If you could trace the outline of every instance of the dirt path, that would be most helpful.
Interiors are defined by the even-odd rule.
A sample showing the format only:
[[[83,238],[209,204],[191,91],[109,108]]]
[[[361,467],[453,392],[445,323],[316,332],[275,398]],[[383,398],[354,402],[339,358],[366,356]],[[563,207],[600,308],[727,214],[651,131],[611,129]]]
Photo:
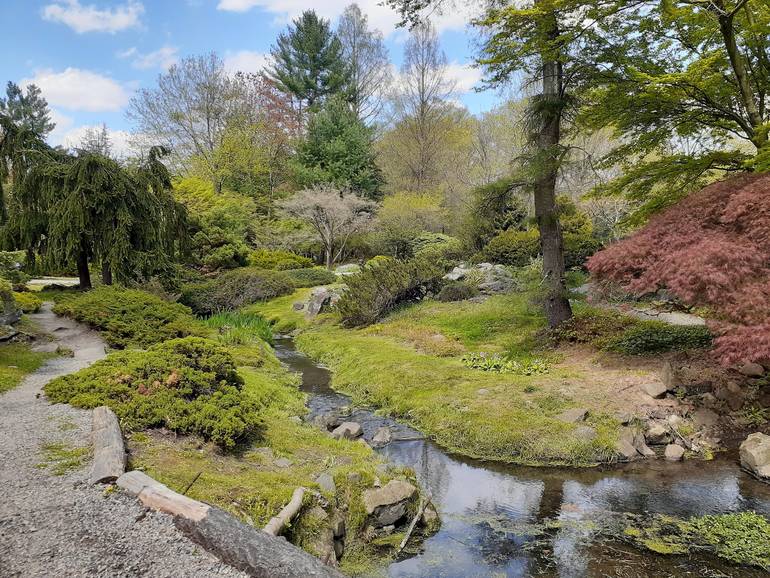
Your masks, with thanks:
[[[0,396],[0,577],[175,577],[244,576],[196,546],[176,530],[169,516],[144,511],[135,499],[116,492],[105,495],[102,489],[87,484],[89,460],[63,475],[55,475],[50,467],[40,467],[45,459],[44,447],[53,443],[68,448],[90,445],[91,412],[64,405],[50,405],[41,392],[41,387],[51,379],[80,369],[104,356],[104,345],[98,335],[67,319],[56,317],[47,304],[41,313],[29,316],[46,332],[53,335],[58,343],[74,351],[74,357],[57,357],[26,378],[20,386]]]

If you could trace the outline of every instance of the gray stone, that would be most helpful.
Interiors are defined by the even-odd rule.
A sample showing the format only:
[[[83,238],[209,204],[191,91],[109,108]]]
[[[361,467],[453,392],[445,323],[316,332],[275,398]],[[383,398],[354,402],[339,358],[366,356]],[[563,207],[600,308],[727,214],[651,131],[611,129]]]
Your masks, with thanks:
[[[670,362],[666,361],[663,365],[660,377],[662,383],[666,386],[667,390],[671,390],[675,389],[681,385],[681,381],[676,371]]]
[[[391,480],[384,487],[366,490],[363,495],[364,505],[367,513],[372,519],[374,525],[378,527],[384,527],[395,523],[405,516],[409,500],[416,495],[417,488],[408,482],[401,480]]]
[[[360,437],[363,433],[361,425],[355,422],[344,422],[332,431],[332,436],[337,439],[347,439],[352,440]]]
[[[633,414],[626,412],[617,412],[614,417],[623,425],[628,425],[634,418]]]
[[[763,377],[765,373],[765,368],[761,365],[757,363],[751,362],[745,362],[738,370],[740,373],[748,377],[756,378]]]
[[[313,420],[313,424],[322,429],[329,430],[337,428],[342,422],[341,417],[336,413],[326,413],[328,414],[317,415]]]
[[[317,477],[315,480],[323,492],[334,495],[336,492],[336,485],[333,478],[331,474],[324,472]]]
[[[274,458],[273,450],[269,447],[261,447],[255,448],[251,452],[261,457],[266,460],[272,461]]]
[[[338,288],[320,287],[313,289],[308,299],[306,306],[306,311],[305,315],[308,317],[313,317],[332,308],[340,300],[342,293],[342,289]]]
[[[703,428],[713,427],[718,423],[719,417],[714,411],[704,408],[699,408],[692,414],[692,419],[696,426]]]
[[[685,449],[681,446],[677,444],[668,444],[665,449],[664,455],[667,460],[672,461],[680,461],[684,458]]]
[[[340,513],[336,513],[333,518],[331,523],[331,527],[335,538],[341,538],[345,536],[346,532],[346,525],[345,518]]]
[[[643,388],[645,392],[650,396],[657,399],[665,397],[668,390],[667,385],[661,382],[653,382],[644,385]]]
[[[580,426],[574,430],[573,435],[576,439],[587,442],[593,441],[597,437],[597,433],[595,429],[589,426]]]
[[[755,475],[763,479],[770,479],[770,436],[758,432],[750,435],[742,443],[739,450],[740,460],[742,466]]]
[[[360,472],[349,472],[348,475],[348,481],[352,484],[357,484],[361,482],[362,478]]]
[[[425,527],[430,528],[435,526],[439,521],[439,516],[435,508],[431,502],[425,508],[420,519],[420,522],[424,528]]]
[[[292,306],[293,310],[298,311],[300,311],[304,309],[305,308],[305,304],[301,302],[294,302]]]
[[[339,539],[335,539],[334,542],[334,549],[335,555],[338,560],[343,557],[344,551],[344,541]]]
[[[337,567],[337,560],[334,535],[331,526],[327,524],[324,524],[312,534],[309,541],[310,550],[313,551],[321,562],[328,566]],[[319,521],[326,522],[329,517],[325,510],[320,506],[316,504],[306,515]]]
[[[276,467],[283,468],[287,468],[291,466],[292,464],[291,460],[288,459],[284,457],[275,460],[273,463]]]
[[[488,394],[489,392],[489,390],[485,388],[482,388],[477,390],[477,395],[479,395],[483,396]]]
[[[371,446],[375,448],[383,447],[391,442],[392,438],[392,434],[390,428],[385,426],[379,428],[375,433],[371,441]]]
[[[571,408],[564,411],[555,417],[555,419],[568,423],[575,423],[580,422],[585,420],[588,414],[588,410],[584,408]]]
[[[645,435],[646,442],[654,445],[658,445],[670,442],[669,429],[659,422],[652,422],[649,426]]]

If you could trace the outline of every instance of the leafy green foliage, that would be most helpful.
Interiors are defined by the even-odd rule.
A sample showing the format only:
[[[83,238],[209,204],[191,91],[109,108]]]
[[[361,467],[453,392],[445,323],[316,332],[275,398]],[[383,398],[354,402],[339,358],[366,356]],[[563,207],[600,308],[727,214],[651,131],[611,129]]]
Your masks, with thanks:
[[[340,189],[350,190],[363,197],[376,200],[380,195],[380,188],[383,179],[375,162],[375,155],[372,147],[373,129],[363,124],[342,97],[336,96],[327,100],[322,109],[310,117],[305,138],[299,145],[297,152],[297,181],[304,186],[311,186],[323,183],[329,183]]]
[[[249,264],[254,267],[265,269],[283,270],[294,269],[299,269],[313,266],[313,261],[306,257],[284,250],[259,249],[252,252],[249,257]]]
[[[346,278],[347,289],[336,306],[345,325],[350,326],[362,326],[371,324],[399,303],[416,300],[437,289],[445,270],[433,261],[422,258],[416,258],[409,261],[400,261],[395,259],[381,260],[365,267],[361,272]]]
[[[337,282],[338,278],[334,273],[323,267],[312,267],[314,268],[294,269],[283,271],[292,281],[295,287],[300,288],[331,284]]]
[[[189,308],[177,303],[169,303],[147,292],[113,286],[104,286],[84,293],[67,295],[60,298],[53,309],[55,313],[67,316],[96,328],[103,332],[104,338],[109,345],[116,348],[143,347],[171,339],[202,333],[201,325],[192,317]]]
[[[250,267],[246,267],[225,272],[216,278],[203,282],[183,285],[180,301],[190,307],[196,314],[206,316],[220,312],[233,310],[252,303],[291,293],[294,288],[291,278],[284,273]]]
[[[482,352],[466,354],[461,361],[468,367],[479,370],[500,373],[509,373],[521,375],[529,375],[546,374],[549,370],[549,365],[545,360],[536,358],[521,360],[511,359],[499,354],[489,354]]]
[[[450,282],[443,286],[437,296],[437,300],[444,302],[460,301],[468,299],[479,294],[478,288],[472,283],[462,280],[464,281]]]
[[[492,238],[480,254],[480,258],[491,262],[519,267],[525,265],[540,253],[540,241],[538,232],[534,229],[528,230],[507,230]]]
[[[273,336],[271,325],[262,317],[253,313],[231,312],[222,312],[211,316],[202,322],[207,326],[219,331],[220,338],[225,344],[242,345],[250,343],[258,339],[272,344]]]
[[[21,308],[24,313],[35,313],[39,311],[42,306],[42,300],[32,293],[26,292],[15,292],[13,295],[16,304]]]
[[[0,251],[0,278],[10,281],[16,287],[20,287],[31,278],[22,270],[26,260],[26,254],[22,251]]]
[[[237,374],[234,359],[223,346],[202,338],[189,337],[181,339],[174,339],[157,344],[145,351],[131,350],[113,353],[106,358],[76,373],[57,378],[45,386],[46,395],[53,403],[69,403],[75,407],[92,408],[105,404],[115,411],[127,431],[164,427],[175,432],[198,435],[225,447],[232,447],[247,435],[256,434],[260,421],[260,407],[253,398],[242,391],[243,379]]]
[[[521,196],[516,194],[518,179],[507,177],[477,188],[472,191],[471,206],[461,227],[461,234],[463,241],[471,251],[480,251],[497,235],[505,231],[520,231],[524,229],[528,218],[528,209]]]

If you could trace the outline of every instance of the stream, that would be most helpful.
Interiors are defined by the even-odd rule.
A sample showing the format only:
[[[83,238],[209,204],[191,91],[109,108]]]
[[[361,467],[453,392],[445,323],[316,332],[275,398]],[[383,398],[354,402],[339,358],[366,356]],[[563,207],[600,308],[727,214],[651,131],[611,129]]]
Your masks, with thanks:
[[[399,578],[538,577],[580,578],[609,577],[767,577],[767,572],[730,565],[710,556],[662,556],[637,549],[618,540],[597,539],[596,529],[623,513],[671,515],[681,517],[752,510],[770,517],[770,487],[741,472],[734,455],[725,455],[708,462],[696,461],[673,463],[660,459],[590,469],[536,468],[478,461],[450,454],[409,427],[364,409],[355,409],[347,420],[361,423],[368,442],[380,426],[387,425],[393,430],[393,442],[378,451],[394,464],[411,466],[424,490],[428,491],[441,517],[441,529],[422,543],[417,553],[389,564],[386,575]],[[330,372],[296,350],[291,339],[277,339],[275,345],[276,355],[292,370],[302,375],[301,390],[309,394],[308,405],[311,417],[351,404],[349,398],[330,389]],[[545,520],[562,522],[553,531],[539,535],[532,530]]]

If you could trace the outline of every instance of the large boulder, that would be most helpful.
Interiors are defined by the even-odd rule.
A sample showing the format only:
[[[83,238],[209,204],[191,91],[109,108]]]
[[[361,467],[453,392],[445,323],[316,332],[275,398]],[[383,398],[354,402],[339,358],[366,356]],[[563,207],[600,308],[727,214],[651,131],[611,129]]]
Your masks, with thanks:
[[[391,480],[384,487],[368,489],[363,494],[364,506],[375,527],[382,527],[394,524],[405,516],[409,502],[417,492],[417,487],[403,480]]]
[[[358,438],[363,434],[363,430],[360,424],[355,422],[343,422],[342,424],[332,431],[332,436],[337,439],[345,439],[352,440]]]
[[[516,282],[512,275],[506,267],[502,265],[494,265],[490,263],[482,263],[471,266],[466,264],[461,264],[445,275],[443,278],[449,281],[458,281],[464,279],[472,273],[476,273],[481,278],[478,285],[479,292],[488,295],[509,292],[515,288]]]
[[[308,317],[313,317],[332,308],[339,300],[342,294],[342,289],[326,287],[321,286],[312,290],[305,308],[305,315]]]
[[[392,434],[390,428],[385,426],[379,428],[375,433],[371,441],[371,446],[375,448],[383,447],[387,445],[391,442],[392,438]]]
[[[741,466],[753,474],[760,478],[770,480],[770,436],[762,433],[753,433],[747,437],[745,441],[741,444],[739,451]]]

